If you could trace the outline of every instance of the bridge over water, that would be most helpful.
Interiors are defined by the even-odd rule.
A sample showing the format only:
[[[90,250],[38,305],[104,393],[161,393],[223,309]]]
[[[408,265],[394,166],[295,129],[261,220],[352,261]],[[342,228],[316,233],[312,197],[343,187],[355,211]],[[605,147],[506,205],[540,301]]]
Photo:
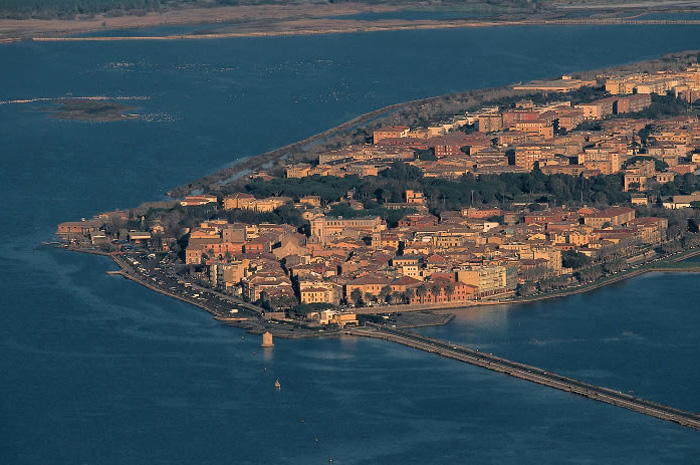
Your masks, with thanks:
[[[642,399],[611,389],[586,383],[536,367],[512,361],[493,355],[408,331],[372,324],[349,330],[350,334],[389,341],[454,359],[528,381],[575,394],[671,422],[700,431],[700,415]]]

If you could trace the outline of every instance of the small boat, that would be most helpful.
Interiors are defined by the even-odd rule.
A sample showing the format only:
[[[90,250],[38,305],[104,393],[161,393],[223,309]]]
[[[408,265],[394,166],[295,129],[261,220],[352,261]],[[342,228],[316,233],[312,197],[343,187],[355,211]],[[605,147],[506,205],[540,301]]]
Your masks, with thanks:
[[[279,390],[280,388],[281,390],[281,385],[278,379],[277,381],[276,379],[275,384],[275,388]]]

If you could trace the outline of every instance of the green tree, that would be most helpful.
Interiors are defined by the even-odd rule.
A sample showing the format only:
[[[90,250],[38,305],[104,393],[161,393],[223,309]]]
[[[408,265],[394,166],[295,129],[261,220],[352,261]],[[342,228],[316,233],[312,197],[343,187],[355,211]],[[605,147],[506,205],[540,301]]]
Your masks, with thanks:
[[[516,291],[517,295],[522,296],[528,296],[533,294],[537,291],[537,287],[535,285],[532,281],[526,281],[525,283],[519,284],[518,285]]]
[[[627,265],[626,260],[618,258],[607,262],[603,266],[604,271],[607,273],[613,273],[621,271],[625,269]]]
[[[600,266],[596,266],[592,267],[579,270],[576,274],[580,281],[584,282],[593,281],[601,277],[603,273]]]
[[[388,285],[386,285],[380,290],[379,297],[381,301],[387,301],[392,292],[392,288]]]
[[[564,267],[569,268],[577,269],[587,265],[591,263],[592,259],[588,256],[582,253],[573,250],[569,250],[562,253],[562,263]]]
[[[350,296],[353,302],[357,307],[361,306],[363,302],[362,297],[362,293],[360,289],[356,288],[352,291]]]

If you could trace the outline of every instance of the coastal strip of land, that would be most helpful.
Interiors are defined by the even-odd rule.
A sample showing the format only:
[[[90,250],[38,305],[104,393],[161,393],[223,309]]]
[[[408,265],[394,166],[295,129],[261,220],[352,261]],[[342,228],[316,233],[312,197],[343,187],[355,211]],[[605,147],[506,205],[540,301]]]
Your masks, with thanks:
[[[297,27],[293,24],[287,29],[264,31],[230,32],[195,34],[180,34],[156,36],[106,36],[72,37],[51,36],[45,37],[34,37],[30,40],[40,42],[93,42],[116,41],[153,41],[176,40],[204,40],[234,38],[275,37],[314,35],[341,34],[369,32],[452,29],[486,27],[550,25],[554,26],[579,25],[700,25],[700,20],[687,19],[683,20],[667,20],[611,18],[607,19],[555,19],[499,21],[395,21],[336,21],[330,24],[326,21],[318,25],[308,25]]]
[[[592,282],[568,287],[533,296],[464,302],[457,305],[453,302],[421,304],[395,305],[384,307],[366,307],[353,309],[358,314],[384,314],[400,312],[433,311],[451,312],[456,310],[471,309],[486,306],[523,304],[565,297],[588,292],[635,277],[648,273],[659,272],[685,272],[696,273],[700,272],[700,263],[683,263],[683,261],[700,255],[700,248],[695,248],[660,258],[655,261],[626,269],[615,274],[605,276]]]
[[[196,190],[207,189],[215,189],[224,183],[255,170],[269,167],[275,162],[285,159],[288,155],[301,152],[307,147],[330,139],[335,136],[345,134],[355,128],[384,116],[414,105],[428,104],[445,96],[438,96],[400,102],[376,109],[360,115],[336,126],[298,141],[262,154],[236,160],[227,167],[191,182],[168,191],[167,195],[172,198],[182,197]],[[510,87],[505,87],[483,89],[465,92],[468,94],[477,96],[477,98],[486,100]]]
[[[221,6],[214,8],[186,8],[147,12],[146,14],[127,14],[123,10],[117,14],[104,14],[92,16],[80,16],[70,19],[41,19],[37,18],[17,19],[0,19],[0,42],[51,36],[62,36],[120,30],[169,26],[206,25],[214,27],[229,23],[238,27],[247,27],[251,30],[265,30],[280,22],[310,20],[335,16],[344,16],[365,13],[381,13],[399,10],[403,6],[393,5],[370,5],[350,2],[342,4],[296,5],[255,5]]]
[[[242,5],[209,7],[163,7],[157,11],[118,9],[97,14],[82,14],[77,10],[73,18],[68,11],[59,19],[53,10],[20,11],[1,10],[7,17],[0,19],[0,44],[24,40],[79,40],[83,41],[211,39],[241,37],[264,37],[365,32],[500,26],[538,25],[595,25],[618,24],[667,25],[698,24],[694,17],[686,17],[684,13],[695,13],[700,5],[697,1],[680,2],[664,1],[649,3],[631,3],[614,0],[592,4],[549,5],[540,3],[535,9],[526,4],[519,6],[490,5],[485,8],[467,4],[428,5],[424,2],[409,0],[405,2],[335,3]],[[160,27],[178,27],[189,26],[184,34],[142,34],[125,34],[116,38],[114,31]],[[650,13],[662,13],[668,15],[664,19],[645,17]],[[92,37],[75,37],[89,33]]]
[[[133,265],[134,259],[140,254],[118,253],[108,253],[82,247],[60,247],[66,250],[104,256],[113,260],[120,270],[107,272],[108,274],[126,278],[159,293],[196,306],[208,312],[216,319],[247,330],[253,334],[259,334],[267,330],[279,337],[288,338],[322,336],[328,336],[341,331],[307,332],[302,331],[292,334],[277,323],[265,317],[265,309],[251,303],[189,282],[185,288],[177,277],[160,272],[158,277],[152,276],[153,268],[146,270]],[[523,304],[563,297],[587,292],[648,273],[659,272],[700,272],[700,263],[682,263],[690,258],[700,255],[700,247],[660,258],[647,264],[625,270],[613,275],[606,276],[591,283],[566,288],[545,293],[541,295],[503,300],[486,300],[467,302],[462,304],[450,303],[406,305],[394,305],[383,307],[367,307],[353,309],[359,315],[386,315],[417,312],[429,312],[441,315],[421,321],[399,321],[400,327],[405,328],[444,325],[453,318],[452,312],[488,306]],[[209,299],[194,297],[186,292],[188,287],[200,293],[209,295]],[[231,318],[231,308],[242,311],[241,315]],[[163,279],[167,279],[167,285]]]
[[[16,99],[0,101],[0,105],[22,104],[26,104],[44,102],[54,102],[58,103],[68,101],[93,101],[97,102],[112,101],[142,101],[149,100],[151,97],[143,96],[67,96],[62,96],[58,97],[38,97],[23,99]]]
[[[336,139],[348,138],[355,129],[363,128],[370,132],[374,128],[394,124],[406,124],[406,115],[431,108],[433,113],[450,111],[449,106],[457,104],[461,107],[477,109],[485,105],[497,104],[501,100],[517,96],[528,99],[529,91],[515,91],[512,84],[505,86],[465,90],[443,95],[432,96],[399,102],[375,109],[316,134],[265,153],[237,159],[224,168],[183,185],[171,189],[167,194],[170,198],[181,198],[196,191],[217,190],[222,185],[256,170],[265,169],[292,156],[305,153],[312,146],[317,149],[330,150],[335,149]],[[593,79],[600,74],[648,73],[668,68],[673,62],[681,66],[691,54],[698,53],[694,50],[663,55],[659,58],[601,69],[577,72],[582,79]],[[354,139],[352,143],[361,143]],[[447,107],[442,106],[447,102]]]

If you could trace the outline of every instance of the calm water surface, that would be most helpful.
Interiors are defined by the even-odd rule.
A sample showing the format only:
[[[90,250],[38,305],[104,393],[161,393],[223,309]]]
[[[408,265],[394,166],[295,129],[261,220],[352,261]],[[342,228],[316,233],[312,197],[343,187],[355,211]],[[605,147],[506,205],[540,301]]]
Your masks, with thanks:
[[[0,100],[77,95],[142,96],[139,120],[104,124],[50,120],[40,109],[48,104],[0,104],[0,190],[6,218],[0,253],[2,323],[0,327],[0,463],[17,464],[327,463],[330,456],[338,463],[631,464],[692,463],[700,451],[698,432],[409,349],[375,341],[340,339],[277,342],[272,351],[262,351],[256,338],[214,322],[206,313],[104,273],[115,265],[103,258],[33,248],[51,236],[57,222],[159,198],[169,189],[231,162],[300,139],[377,107],[404,100],[635,61],[671,51],[700,48],[698,29],[693,27],[510,28],[157,43],[19,43],[0,47]],[[656,274],[584,295],[540,304],[466,312],[449,325],[424,332],[688,409],[700,410],[696,392],[700,382],[694,368],[700,352],[693,336],[699,325],[696,275]],[[272,385],[278,377],[283,387],[278,393]]]

